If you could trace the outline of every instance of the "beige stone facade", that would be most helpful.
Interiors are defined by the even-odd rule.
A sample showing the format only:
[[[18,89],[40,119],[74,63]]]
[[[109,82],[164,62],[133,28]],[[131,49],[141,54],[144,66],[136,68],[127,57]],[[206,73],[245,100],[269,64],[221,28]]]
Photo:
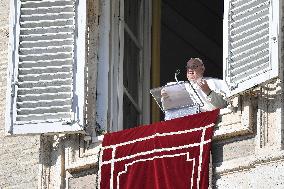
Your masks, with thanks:
[[[279,71],[280,77],[259,86],[232,99],[235,111],[223,115],[220,122],[216,128],[216,134],[213,146],[213,188],[255,188],[259,189],[276,188],[284,188],[284,154],[283,150],[284,138],[284,123],[283,68],[283,49],[281,49],[281,56],[279,60],[281,67]],[[92,142],[83,134],[26,135],[22,136],[5,136],[5,103],[8,57],[9,27],[9,0],[1,0],[0,6],[0,104],[0,188],[90,188],[96,188],[97,180],[99,142]],[[96,68],[98,56],[98,48],[100,4],[98,0],[88,1],[88,51],[87,64],[89,73],[96,73]],[[95,124],[96,109],[95,105],[96,95],[96,74],[88,74],[87,110],[88,124],[87,131],[90,133],[94,132],[91,126]],[[281,43],[283,47],[283,37],[281,32]]]
[[[256,89],[249,99],[246,100],[252,100],[252,117],[250,117],[252,123],[252,127],[248,133],[237,133],[233,136],[219,140],[215,140],[213,146],[214,184],[217,188],[282,188],[284,183],[279,178],[283,176],[283,171],[284,159],[282,147],[283,139],[282,133],[283,105],[282,82],[277,79]],[[248,114],[243,114],[241,119],[247,119]],[[239,123],[238,127],[242,127],[241,123]]]

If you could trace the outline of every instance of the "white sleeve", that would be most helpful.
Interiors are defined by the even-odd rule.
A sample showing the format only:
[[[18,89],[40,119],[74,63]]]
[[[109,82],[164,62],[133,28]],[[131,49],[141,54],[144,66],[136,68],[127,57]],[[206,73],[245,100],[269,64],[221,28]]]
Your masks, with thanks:
[[[212,91],[208,97],[207,98],[210,102],[211,104],[217,108],[223,108],[227,107],[228,103],[226,100],[226,98],[229,94],[229,89],[225,81],[218,79],[211,78],[207,80],[209,81],[208,82],[209,86]]]
[[[210,94],[207,98],[211,103],[211,104],[217,108],[223,108],[227,107],[228,104],[224,97],[225,96],[220,95],[222,94],[216,93],[216,92],[212,90]]]

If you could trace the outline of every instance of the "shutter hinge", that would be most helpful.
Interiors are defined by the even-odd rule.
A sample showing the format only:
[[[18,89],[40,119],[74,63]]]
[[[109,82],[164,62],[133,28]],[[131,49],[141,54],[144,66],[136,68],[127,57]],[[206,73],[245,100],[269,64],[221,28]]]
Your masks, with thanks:
[[[230,90],[236,90],[234,89],[238,88],[238,84],[234,84],[230,86]]]
[[[228,19],[228,22],[231,23],[233,19],[232,20],[232,16],[233,12],[231,10],[233,6],[231,2],[229,4]]]
[[[66,121],[68,120],[65,121],[61,123],[64,125],[70,125],[70,126],[76,123],[77,122],[79,121],[71,120]]]
[[[15,97],[15,87],[18,86],[18,82],[16,81],[12,83],[11,86],[11,96],[14,97]]]
[[[70,115],[72,116],[70,120],[63,120],[65,121],[61,123],[64,125],[70,125],[70,126],[76,123],[80,124],[79,123],[78,119],[76,122],[75,118],[75,114],[74,113]]]

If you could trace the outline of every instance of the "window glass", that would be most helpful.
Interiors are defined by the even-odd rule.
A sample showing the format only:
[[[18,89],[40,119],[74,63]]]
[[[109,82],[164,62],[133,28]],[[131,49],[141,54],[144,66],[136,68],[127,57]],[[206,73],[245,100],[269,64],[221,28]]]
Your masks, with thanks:
[[[126,31],[125,33],[124,40],[124,61],[123,65],[124,73],[123,84],[124,86],[132,97],[137,103],[138,100],[138,93],[139,73],[139,50],[134,43],[130,38]]]
[[[140,4],[140,0],[124,0],[124,17],[125,21],[124,26],[125,26],[124,31],[124,48],[123,71],[123,83],[124,87],[123,104],[123,124],[124,124],[123,128],[129,128],[134,127],[140,123],[140,119],[141,115],[140,116],[141,109],[139,104],[141,104],[141,99],[139,99],[140,87],[141,82],[140,81],[140,63],[141,65],[140,56],[141,46],[139,39],[140,33],[139,35],[140,15],[139,10]]]

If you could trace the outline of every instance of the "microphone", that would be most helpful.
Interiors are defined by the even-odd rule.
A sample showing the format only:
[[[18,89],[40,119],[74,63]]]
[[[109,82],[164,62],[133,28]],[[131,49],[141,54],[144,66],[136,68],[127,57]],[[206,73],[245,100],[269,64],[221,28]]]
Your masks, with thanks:
[[[178,83],[179,82],[177,78],[178,77],[176,76],[180,74],[180,69],[177,69],[175,73],[175,81]]]

